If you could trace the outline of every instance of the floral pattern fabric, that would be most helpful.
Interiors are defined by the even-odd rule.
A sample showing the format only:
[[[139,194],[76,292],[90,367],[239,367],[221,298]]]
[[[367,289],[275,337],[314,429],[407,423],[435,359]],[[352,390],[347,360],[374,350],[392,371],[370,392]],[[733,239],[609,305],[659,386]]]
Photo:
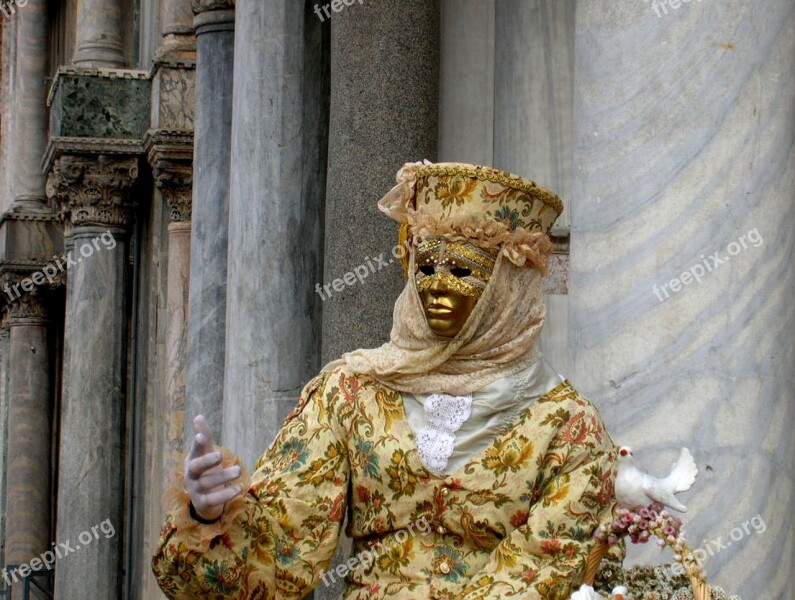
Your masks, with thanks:
[[[350,514],[346,532],[354,541],[354,554],[374,557],[350,567],[344,600],[436,598],[440,599],[569,598],[572,582],[579,580],[598,525],[612,521],[616,450],[593,405],[564,380],[525,411],[482,452],[449,476],[435,475],[424,466],[404,414],[400,393],[340,366],[311,380],[271,446],[260,458],[246,494],[222,526],[207,526],[209,543],[186,531],[184,514],[169,513],[151,566],[163,591],[169,598],[236,599],[301,598],[335,574],[325,572],[334,553],[346,511]]]

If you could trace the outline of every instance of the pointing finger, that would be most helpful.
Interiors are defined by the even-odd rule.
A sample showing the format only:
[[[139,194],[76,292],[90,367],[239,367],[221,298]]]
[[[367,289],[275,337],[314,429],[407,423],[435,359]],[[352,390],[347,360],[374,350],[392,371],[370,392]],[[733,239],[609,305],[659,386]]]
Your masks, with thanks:
[[[194,418],[193,424],[195,433],[197,434],[197,439],[201,434],[203,442],[202,442],[206,452],[212,451],[214,443],[212,432],[207,421],[203,415],[199,415]]]

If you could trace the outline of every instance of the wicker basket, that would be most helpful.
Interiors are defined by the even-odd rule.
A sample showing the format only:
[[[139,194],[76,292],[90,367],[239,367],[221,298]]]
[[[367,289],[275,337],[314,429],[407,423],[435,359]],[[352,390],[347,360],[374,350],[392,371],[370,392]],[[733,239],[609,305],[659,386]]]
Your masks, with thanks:
[[[598,541],[596,545],[587,557],[582,583],[588,585],[593,585],[602,560],[609,550],[610,545],[603,541]],[[708,584],[706,580],[692,573],[690,569],[685,565],[691,583],[693,594],[695,600],[712,600]]]

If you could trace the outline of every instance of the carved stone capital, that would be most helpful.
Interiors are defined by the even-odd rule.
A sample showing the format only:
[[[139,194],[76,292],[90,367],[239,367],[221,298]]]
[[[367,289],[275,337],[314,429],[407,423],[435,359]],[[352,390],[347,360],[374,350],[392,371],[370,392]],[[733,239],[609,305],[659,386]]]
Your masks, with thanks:
[[[186,222],[191,220],[193,168],[193,133],[186,132],[150,131],[146,137],[147,156],[153,172],[154,179],[168,205],[171,222]]]
[[[138,160],[134,157],[71,155],[63,155],[54,161],[48,177],[46,189],[49,198],[54,198],[59,205],[61,217],[73,227],[90,226],[105,226],[126,227],[130,225],[134,217],[134,202],[131,196],[131,189],[138,176]]]
[[[46,306],[45,291],[38,287],[26,285],[27,291],[21,288],[21,283],[26,280],[30,283],[31,273],[5,272],[0,277],[0,288],[2,288],[2,300],[5,305],[6,321],[10,326],[22,324],[41,323],[46,322],[48,317]]]

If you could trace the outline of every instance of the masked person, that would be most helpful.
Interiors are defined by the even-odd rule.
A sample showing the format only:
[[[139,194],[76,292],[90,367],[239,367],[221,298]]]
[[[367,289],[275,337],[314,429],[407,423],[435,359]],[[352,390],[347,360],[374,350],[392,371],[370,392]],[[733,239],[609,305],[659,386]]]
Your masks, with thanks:
[[[616,450],[593,405],[550,367],[535,346],[545,319],[541,281],[552,246],[547,234],[563,208],[558,197],[533,182],[492,168],[453,163],[426,163],[408,163],[397,173],[398,184],[379,203],[381,210],[400,223],[408,280],[395,305],[391,341],[376,349],[352,351],[328,366],[304,388],[299,403],[259,462],[249,482],[230,454],[214,451],[207,424],[199,417],[195,444],[186,461],[186,490],[175,496],[152,565],[160,586],[169,598],[301,598],[321,583],[346,576],[345,599],[567,598],[582,574],[596,527],[612,519]],[[327,574],[347,509],[350,516],[346,531],[354,543],[352,558]]]

